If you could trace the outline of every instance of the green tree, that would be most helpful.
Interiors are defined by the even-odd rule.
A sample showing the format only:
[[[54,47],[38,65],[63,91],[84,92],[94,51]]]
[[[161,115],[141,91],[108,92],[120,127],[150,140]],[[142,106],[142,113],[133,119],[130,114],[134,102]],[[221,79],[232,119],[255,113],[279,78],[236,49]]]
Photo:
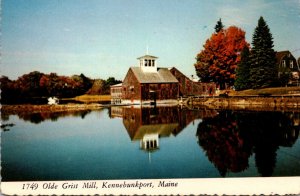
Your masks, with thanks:
[[[224,26],[221,20],[221,17],[218,22],[217,20],[217,23],[215,27],[215,32],[217,33],[221,31],[222,29],[223,31]]]
[[[238,65],[236,76],[235,85],[236,90],[241,90],[248,89],[250,86],[250,67],[249,58],[250,52],[248,47],[244,47],[241,53],[241,61]]]
[[[106,80],[106,84],[109,88],[109,86],[114,85],[119,83],[123,83],[121,82],[123,81],[117,80],[113,77],[110,77]]]
[[[252,88],[263,88],[268,87],[275,86],[278,81],[277,78],[277,72],[275,52],[273,48],[273,40],[272,35],[268,26],[262,16],[258,21],[258,26],[256,27],[253,35],[252,48],[250,56],[250,65],[251,63],[250,78]]]

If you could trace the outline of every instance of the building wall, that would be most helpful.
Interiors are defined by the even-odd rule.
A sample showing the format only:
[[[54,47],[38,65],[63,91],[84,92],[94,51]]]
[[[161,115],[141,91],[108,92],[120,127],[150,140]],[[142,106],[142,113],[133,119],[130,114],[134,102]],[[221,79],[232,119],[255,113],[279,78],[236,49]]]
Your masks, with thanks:
[[[121,103],[122,97],[122,86],[111,86],[110,89],[111,99],[111,103],[113,104],[117,104]]]
[[[156,100],[162,100],[173,99],[177,99],[179,94],[179,88],[178,83],[160,83],[158,84],[141,84],[141,88],[142,98],[143,101],[151,100],[155,100],[154,99],[153,91],[155,94]]]
[[[279,68],[289,68],[291,72],[292,71],[299,71],[298,68],[297,62],[296,59],[292,56],[294,55],[288,54],[286,55],[284,55],[281,60],[280,63]]]
[[[180,96],[184,96],[188,95],[192,93],[192,81],[189,79],[183,74],[178,70],[175,68],[173,68],[170,70],[171,72],[179,82],[179,94]]]
[[[289,82],[288,80],[288,85],[299,85],[299,78],[300,74],[299,71],[299,66],[295,58],[290,52],[286,52],[286,54],[282,55],[278,62],[278,77],[280,78],[284,76],[284,74],[290,73]]]
[[[145,101],[153,101],[154,99],[153,95],[154,93],[157,101],[162,100],[177,100],[179,93],[179,88],[178,83],[146,83],[140,84],[131,69],[130,68],[123,82],[122,93],[122,102],[127,104],[129,103],[140,104]]]
[[[130,68],[123,82],[122,93],[122,99],[124,100],[128,100],[132,102],[135,100],[141,100],[141,86],[131,69]]]
[[[193,86],[194,91],[194,95],[207,96],[211,96],[216,94],[216,84],[212,82],[208,83],[198,82],[194,82],[194,88]]]
[[[214,95],[216,92],[216,85],[213,83],[206,83],[194,82],[182,73],[177,69],[173,67],[170,71],[176,78],[179,82],[179,95],[182,96],[186,96],[193,95],[197,96],[210,95]]]

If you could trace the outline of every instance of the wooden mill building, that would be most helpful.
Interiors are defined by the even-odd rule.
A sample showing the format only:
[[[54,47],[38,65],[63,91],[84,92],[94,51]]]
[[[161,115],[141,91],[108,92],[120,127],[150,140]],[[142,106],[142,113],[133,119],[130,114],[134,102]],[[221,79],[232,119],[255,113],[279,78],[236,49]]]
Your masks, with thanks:
[[[160,104],[177,104],[179,97],[191,96],[195,95],[198,96],[202,96],[211,95],[215,94],[215,84],[194,82],[175,68],[165,68],[157,67],[157,62],[158,57],[153,56],[149,55],[144,55],[144,56],[137,58],[139,62],[139,66],[135,67],[130,67],[124,79],[122,84],[111,86],[111,90],[112,104],[136,104],[138,105],[155,103]]]
[[[145,104],[157,102],[158,103],[169,103],[176,102],[179,94],[179,86],[178,81],[171,73],[168,68],[157,68],[157,57],[148,55],[146,55],[138,58],[139,62],[139,67],[130,67],[123,81],[122,88],[122,104]]]

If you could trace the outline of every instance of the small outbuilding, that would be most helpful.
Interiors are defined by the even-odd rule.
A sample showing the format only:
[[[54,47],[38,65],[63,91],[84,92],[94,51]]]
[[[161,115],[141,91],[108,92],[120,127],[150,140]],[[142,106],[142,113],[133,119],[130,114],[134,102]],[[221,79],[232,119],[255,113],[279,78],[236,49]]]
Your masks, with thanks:
[[[177,69],[177,68],[174,67],[170,69],[170,71],[175,77],[178,81],[179,83],[179,96],[184,96],[182,97],[191,96],[206,96],[215,95],[216,93],[216,87],[215,83],[206,83],[194,81],[193,80],[189,78]]]
[[[111,104],[118,105],[116,104],[121,104],[122,102],[122,83],[118,84],[110,86],[111,103]]]

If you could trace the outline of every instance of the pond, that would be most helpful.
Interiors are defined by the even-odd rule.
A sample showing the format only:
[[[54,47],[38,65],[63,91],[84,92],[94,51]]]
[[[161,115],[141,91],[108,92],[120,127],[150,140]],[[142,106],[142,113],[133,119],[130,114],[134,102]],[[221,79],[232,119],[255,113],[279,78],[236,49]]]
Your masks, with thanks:
[[[300,113],[294,112],[266,112],[214,110],[203,109],[193,110],[177,107],[111,107],[98,110],[54,113],[47,112],[41,113],[24,113],[17,115],[9,115],[1,114],[2,119],[1,154],[2,168],[1,173],[2,181],[80,180],[127,179],[193,178],[246,177],[275,176],[300,176],[300,150],[299,133]]]

